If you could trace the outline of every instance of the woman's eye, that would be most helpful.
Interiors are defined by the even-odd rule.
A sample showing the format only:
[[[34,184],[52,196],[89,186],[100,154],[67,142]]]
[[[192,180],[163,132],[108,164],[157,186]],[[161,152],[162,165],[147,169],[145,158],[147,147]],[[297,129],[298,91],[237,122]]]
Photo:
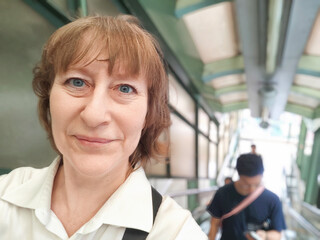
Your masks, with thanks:
[[[134,90],[133,89],[131,86],[127,85],[120,85],[119,88],[120,91],[124,93],[130,93]]]
[[[72,86],[78,87],[82,87],[86,84],[85,83],[83,80],[75,78],[70,79],[68,80],[69,84],[73,85]]]

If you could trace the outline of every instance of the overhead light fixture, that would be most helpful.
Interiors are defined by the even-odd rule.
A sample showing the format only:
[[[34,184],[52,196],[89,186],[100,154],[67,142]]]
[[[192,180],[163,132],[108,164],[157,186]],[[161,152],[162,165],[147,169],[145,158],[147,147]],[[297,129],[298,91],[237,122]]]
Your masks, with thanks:
[[[270,109],[272,109],[273,103],[274,105],[274,100],[277,93],[277,92],[272,83],[266,83],[263,87],[259,89],[259,95],[261,96],[262,104],[261,118],[260,127],[264,128],[265,129],[269,127]]]

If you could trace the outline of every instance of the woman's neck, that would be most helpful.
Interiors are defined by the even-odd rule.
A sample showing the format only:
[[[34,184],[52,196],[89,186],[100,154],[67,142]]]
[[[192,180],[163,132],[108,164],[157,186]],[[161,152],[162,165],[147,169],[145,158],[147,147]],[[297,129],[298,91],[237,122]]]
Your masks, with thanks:
[[[96,177],[88,176],[83,176],[72,170],[65,163],[59,167],[56,175],[52,192],[51,207],[64,226],[69,236],[73,235],[78,229],[93,217],[110,197],[126,179],[126,174],[121,175],[117,172],[103,176]]]

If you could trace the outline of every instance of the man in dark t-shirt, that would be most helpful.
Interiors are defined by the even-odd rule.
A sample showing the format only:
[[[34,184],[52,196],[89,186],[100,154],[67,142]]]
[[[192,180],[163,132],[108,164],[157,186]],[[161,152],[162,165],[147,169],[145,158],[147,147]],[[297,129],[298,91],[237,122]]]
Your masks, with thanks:
[[[250,231],[254,231],[261,239],[276,240],[281,240],[281,231],[286,228],[286,226],[282,210],[282,205],[277,195],[266,189],[248,206],[238,213],[229,217],[224,219],[222,223],[222,233],[221,240],[241,240],[254,239],[247,233]],[[229,212],[251,193],[252,193],[261,185],[262,175],[264,170],[261,156],[254,154],[242,154],[237,161],[237,169],[239,176],[239,180],[231,184],[226,185],[220,188],[216,193],[213,199],[206,210],[212,215],[211,228],[209,234],[209,239],[214,240],[221,224],[221,217]]]

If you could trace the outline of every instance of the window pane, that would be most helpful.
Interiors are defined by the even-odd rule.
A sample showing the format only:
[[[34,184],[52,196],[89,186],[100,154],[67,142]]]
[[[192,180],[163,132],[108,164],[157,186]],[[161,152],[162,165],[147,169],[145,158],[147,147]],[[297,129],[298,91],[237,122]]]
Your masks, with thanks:
[[[168,162],[163,158],[161,158],[160,162],[159,160],[151,159],[150,163],[147,164],[145,168],[146,173],[147,175],[166,176],[167,174],[167,166]],[[167,134],[162,133],[159,137],[159,141],[163,142],[167,142],[168,141],[168,137]]]
[[[209,118],[207,114],[204,110],[200,108],[199,111],[199,128],[204,134],[208,135]]]
[[[165,162],[160,162],[153,159],[152,158],[150,164],[147,164],[146,168],[145,169],[147,175],[153,175],[162,176],[166,176],[166,166]]]
[[[217,143],[217,127],[215,123],[214,122],[210,122],[210,139],[216,143]]]
[[[182,115],[192,124],[195,124],[195,104],[193,100],[190,96],[183,88],[174,78],[173,76],[169,74],[169,101],[172,106]]]
[[[209,156],[208,173],[208,177],[211,178],[216,178],[217,168],[217,145],[213,143],[210,143]]]
[[[199,173],[199,177],[207,178],[208,176],[208,141],[203,135],[199,135],[199,152],[198,165],[199,163],[198,169]]]
[[[195,177],[195,131],[187,124],[182,120],[175,115],[171,114],[172,125],[170,129],[171,151],[170,162],[171,176],[188,177]]]

